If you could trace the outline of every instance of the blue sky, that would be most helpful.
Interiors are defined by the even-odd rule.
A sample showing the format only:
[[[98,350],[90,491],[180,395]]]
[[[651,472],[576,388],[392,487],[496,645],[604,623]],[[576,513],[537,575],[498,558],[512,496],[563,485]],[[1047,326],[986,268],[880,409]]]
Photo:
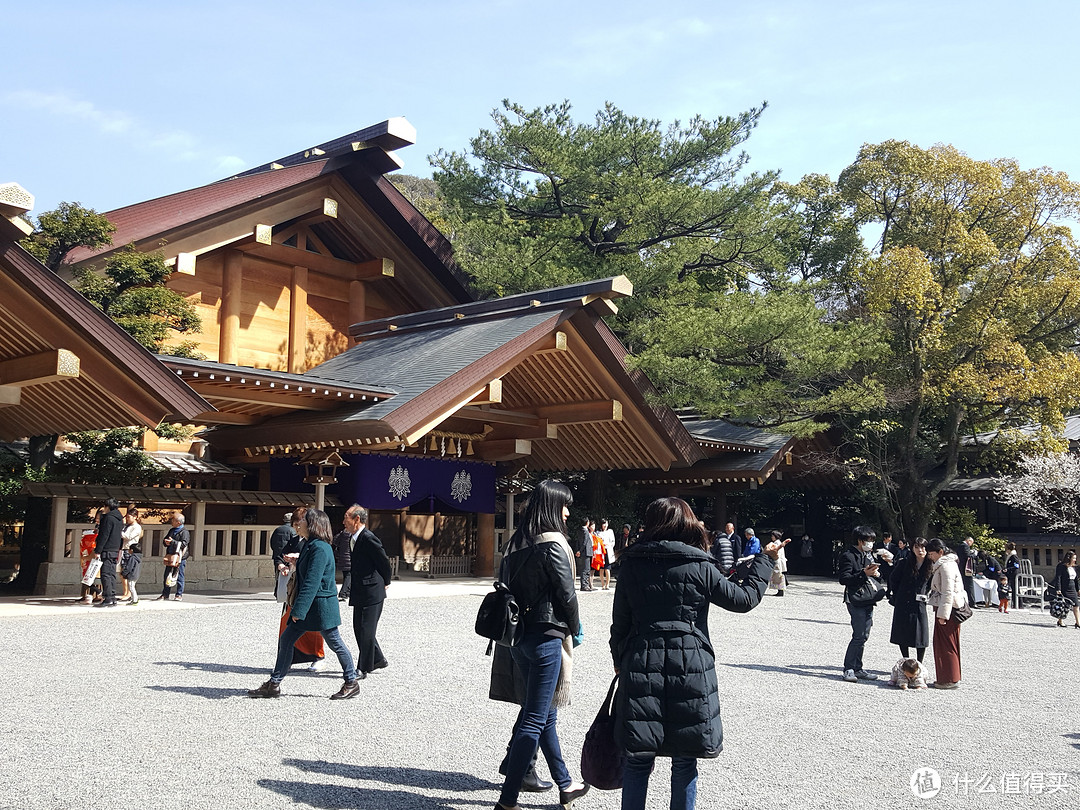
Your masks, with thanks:
[[[588,119],[608,100],[633,115],[670,120],[731,115],[767,100],[770,109],[745,147],[754,170],[780,169],[790,182],[811,171],[837,176],[864,143],[901,138],[925,147],[948,142],[977,159],[1014,158],[1025,167],[1050,166],[1080,181],[1076,54],[1080,4],[1071,0],[1035,0],[1025,5],[988,0],[873,2],[758,0],[754,2],[621,2],[484,0],[480,2],[235,2],[160,4],[103,0],[94,3],[38,1],[4,8],[6,80],[0,87],[0,182],[17,181],[37,197],[36,214],[67,199],[102,211],[200,185],[395,116],[405,116],[418,130],[418,143],[400,152],[407,173],[429,175],[427,156],[440,148],[463,150],[504,97],[532,107],[570,99],[578,119]]]

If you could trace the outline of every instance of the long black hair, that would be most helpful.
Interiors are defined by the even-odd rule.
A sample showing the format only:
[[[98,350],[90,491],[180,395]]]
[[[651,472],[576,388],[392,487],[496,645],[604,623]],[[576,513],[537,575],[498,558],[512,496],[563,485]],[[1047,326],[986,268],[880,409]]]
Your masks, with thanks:
[[[909,543],[908,557],[912,571],[917,580],[929,579],[932,567],[932,562],[928,556],[924,556],[922,563],[920,564],[917,557],[914,552],[914,548],[918,546],[926,549],[927,543],[926,539],[921,537],[917,537]]]
[[[667,497],[654,500],[647,507],[645,517],[644,541],[655,540],[677,541],[704,550],[708,549],[709,539],[708,534],[687,503],[678,497]]]
[[[553,479],[546,479],[538,484],[531,494],[520,518],[520,523],[511,540],[510,546],[520,546],[522,540],[532,546],[541,534],[548,532],[558,532],[567,537],[567,529],[563,512],[564,507],[569,508],[573,502],[573,497],[569,488],[561,482]]]

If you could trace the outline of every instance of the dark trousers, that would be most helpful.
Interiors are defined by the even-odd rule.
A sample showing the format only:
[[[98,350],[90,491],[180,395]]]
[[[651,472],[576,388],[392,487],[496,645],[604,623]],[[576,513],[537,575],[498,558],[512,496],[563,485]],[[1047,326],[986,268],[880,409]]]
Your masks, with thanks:
[[[376,638],[377,626],[385,603],[381,601],[373,605],[361,606],[355,606],[353,613],[353,627],[355,636],[359,649],[357,664],[358,669],[364,673],[369,673],[378,667],[386,664],[386,660]]]
[[[103,599],[104,603],[108,604],[117,602],[116,593],[116,584],[117,572],[116,567],[119,555],[115,552],[101,552],[100,557],[102,564],[100,575]]]
[[[1011,593],[1011,597],[1012,607],[1017,609],[1020,607],[1018,593],[1016,586],[1016,582],[1018,573],[1016,570],[1010,570],[1007,574],[1007,578]]]
[[[342,586],[338,594],[339,599],[346,600],[349,598],[351,587],[351,570],[346,570],[342,572]]]
[[[968,604],[974,606],[978,604],[975,595],[973,577],[971,576],[962,575],[963,585],[968,598]]]
[[[852,636],[846,651],[844,662],[844,669],[858,671],[863,669],[863,654],[865,645],[873,625],[873,605],[864,606],[847,604],[852,628]]]

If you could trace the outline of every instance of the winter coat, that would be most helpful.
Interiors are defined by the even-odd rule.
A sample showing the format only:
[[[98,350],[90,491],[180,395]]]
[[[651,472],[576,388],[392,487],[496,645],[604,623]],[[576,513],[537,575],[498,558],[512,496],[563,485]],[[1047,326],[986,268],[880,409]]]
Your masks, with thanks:
[[[873,554],[863,552],[853,545],[848,547],[841,553],[838,565],[838,582],[845,586],[844,597],[844,602],[849,603],[852,596],[870,579],[864,571],[864,567],[878,562]]]
[[[123,519],[118,509],[111,509],[102,515],[99,522],[98,533],[94,550],[96,554],[120,552],[122,545]]]
[[[957,555],[950,552],[942,555],[934,565],[931,580],[930,592],[927,604],[935,609],[937,618],[948,620],[954,608],[962,607],[967,603],[967,598],[957,561]]]
[[[522,612],[525,633],[544,632],[554,629],[566,636],[576,635],[579,627],[579,616],[574,574],[573,554],[564,536],[557,532],[546,532],[531,545],[516,533],[507,551],[500,578],[513,593]]]
[[[321,631],[338,627],[341,622],[338,604],[333,550],[328,542],[311,538],[302,547],[294,575],[297,579],[296,592],[291,611],[291,618],[296,620],[298,626],[306,631]]]
[[[893,568],[889,584],[892,595],[890,600],[894,607],[891,628],[890,643],[905,647],[924,648],[930,646],[930,628],[925,602],[917,599],[918,594],[927,594],[930,587],[930,570],[924,574],[912,568],[911,561],[906,559]]]
[[[753,558],[743,583],[728,580],[709,553],[676,541],[650,540],[633,544],[623,554],[614,600],[610,650],[620,678],[616,701],[616,743],[630,753],[646,753],[669,757],[716,757],[722,749],[723,738],[713,646],[709,637],[708,614],[710,603],[734,612],[748,612],[761,602],[774,562],[764,554]]]
[[[335,536],[332,544],[335,554],[335,561],[337,570],[344,572],[351,571],[352,532],[347,530],[343,530]]]
[[[735,555],[733,542],[730,536],[722,532],[718,532],[715,537],[711,552],[717,561],[723,574],[729,573],[735,566]]]
[[[121,574],[123,578],[129,581],[137,581],[141,572],[142,562],[142,555],[125,551],[122,561],[121,568]]]
[[[289,549],[295,547],[298,536],[292,527],[290,523],[285,523],[274,530],[271,535],[269,542],[275,569],[279,566],[285,564],[284,553],[292,553]]]

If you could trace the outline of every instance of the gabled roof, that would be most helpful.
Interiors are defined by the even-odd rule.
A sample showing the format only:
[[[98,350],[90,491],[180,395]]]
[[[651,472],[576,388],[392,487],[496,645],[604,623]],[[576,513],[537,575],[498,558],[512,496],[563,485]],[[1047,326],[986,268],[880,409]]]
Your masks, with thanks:
[[[167,417],[187,419],[213,408],[166,369],[151,354],[108,317],[15,242],[22,234],[9,220],[0,215],[0,402],[0,440],[14,440],[32,436],[135,425],[153,427]]]
[[[306,212],[289,201],[305,193],[311,196],[337,182],[345,182],[445,290],[442,300],[471,301],[473,297],[467,278],[454,261],[451,244],[382,174],[401,165],[387,150],[410,145],[416,133],[405,119],[391,119],[217,182],[110,211],[104,214],[117,228],[111,245],[97,249],[76,248],[66,256],[66,265],[83,265],[103,259],[130,243],[142,250],[163,249],[167,260],[172,261],[179,252],[190,252],[192,237],[202,238],[199,251],[222,246],[250,235],[255,224],[277,225]]]
[[[390,448],[414,443],[436,429],[450,436],[467,437],[481,459],[496,460],[523,457],[531,469],[583,469],[687,464],[701,458],[701,452],[672,412],[647,401],[651,391],[643,375],[635,376],[625,365],[626,352],[599,316],[614,309],[609,300],[631,293],[629,282],[619,277],[490,301],[476,302],[355,325],[349,331],[363,342],[302,375],[314,381],[355,385],[370,379],[397,391],[396,395],[371,404],[349,406],[329,413],[282,416],[251,427],[219,428],[205,435],[215,447],[255,454],[296,451],[319,446]]]

